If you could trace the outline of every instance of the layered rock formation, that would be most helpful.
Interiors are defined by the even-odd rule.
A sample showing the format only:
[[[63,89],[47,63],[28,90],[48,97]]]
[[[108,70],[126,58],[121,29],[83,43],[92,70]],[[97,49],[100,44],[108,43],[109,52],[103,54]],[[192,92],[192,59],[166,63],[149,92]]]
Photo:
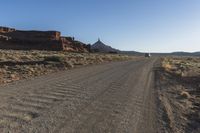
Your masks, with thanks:
[[[0,27],[0,49],[5,49],[24,50],[46,50],[61,51],[80,52],[89,52],[90,50],[90,46],[78,41],[75,41],[74,38],[70,37],[62,37],[60,32],[56,31],[26,31],[16,30],[12,28],[4,27]]]

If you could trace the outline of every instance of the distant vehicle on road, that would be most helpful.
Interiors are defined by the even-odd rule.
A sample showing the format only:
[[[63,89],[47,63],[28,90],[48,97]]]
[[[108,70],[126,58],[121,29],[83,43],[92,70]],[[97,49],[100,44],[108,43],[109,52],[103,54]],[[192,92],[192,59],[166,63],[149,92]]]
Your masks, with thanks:
[[[145,57],[146,57],[150,58],[151,56],[151,54],[149,53],[145,53]]]

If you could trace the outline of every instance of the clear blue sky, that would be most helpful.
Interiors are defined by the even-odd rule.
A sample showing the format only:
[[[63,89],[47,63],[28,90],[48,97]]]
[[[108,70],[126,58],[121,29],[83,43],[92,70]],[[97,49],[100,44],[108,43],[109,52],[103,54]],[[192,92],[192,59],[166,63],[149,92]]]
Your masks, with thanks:
[[[200,0],[1,0],[0,5],[0,25],[13,27],[19,29],[27,30],[31,29],[44,30],[56,30],[61,31],[63,35],[69,36],[73,36],[77,39],[87,43],[93,43],[100,37],[103,42],[116,48],[123,50],[149,51],[154,52],[188,51],[200,51]]]

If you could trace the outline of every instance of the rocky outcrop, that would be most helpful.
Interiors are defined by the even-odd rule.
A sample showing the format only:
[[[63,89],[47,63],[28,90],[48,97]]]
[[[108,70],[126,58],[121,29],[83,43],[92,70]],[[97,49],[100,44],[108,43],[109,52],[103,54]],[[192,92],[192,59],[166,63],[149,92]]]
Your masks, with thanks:
[[[2,27],[0,27],[0,49],[5,49],[24,50],[46,50],[61,51],[80,52],[88,52],[90,51],[90,47],[89,46],[85,44],[74,40],[74,38],[70,37],[62,37],[60,32],[56,31],[26,31],[16,30],[12,28]]]
[[[100,41],[100,39],[98,39],[98,41],[91,46],[92,51],[94,52],[109,53],[117,53],[120,51],[118,50],[113,48],[107,45]]]

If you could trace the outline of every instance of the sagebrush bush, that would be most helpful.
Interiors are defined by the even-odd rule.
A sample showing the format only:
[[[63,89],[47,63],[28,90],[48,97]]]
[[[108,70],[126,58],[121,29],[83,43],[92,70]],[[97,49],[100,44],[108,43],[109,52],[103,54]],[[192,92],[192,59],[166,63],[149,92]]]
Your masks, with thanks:
[[[57,62],[63,62],[64,60],[65,59],[61,56],[55,56],[57,55],[53,56],[50,56],[44,57],[44,61],[48,61]]]
[[[182,98],[190,98],[191,97],[189,93],[185,91],[182,91],[180,94]]]

